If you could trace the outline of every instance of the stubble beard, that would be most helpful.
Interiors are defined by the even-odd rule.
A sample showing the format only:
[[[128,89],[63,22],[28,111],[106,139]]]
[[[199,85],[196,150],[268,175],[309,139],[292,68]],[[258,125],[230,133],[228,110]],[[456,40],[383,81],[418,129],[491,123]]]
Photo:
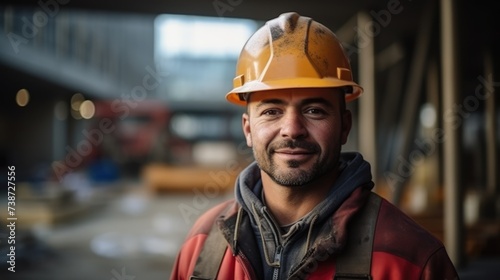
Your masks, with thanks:
[[[292,187],[299,187],[307,185],[328,172],[334,169],[335,165],[334,160],[321,158],[320,148],[316,144],[293,141],[287,141],[278,145],[270,146],[270,148],[260,153],[254,150],[254,154],[259,168],[263,171],[276,183],[283,186]],[[286,169],[283,171],[273,158],[275,148],[281,147],[294,147],[292,146],[305,148],[320,155],[313,164],[312,166],[306,169],[300,168],[303,164],[301,161],[291,160],[286,161]]]

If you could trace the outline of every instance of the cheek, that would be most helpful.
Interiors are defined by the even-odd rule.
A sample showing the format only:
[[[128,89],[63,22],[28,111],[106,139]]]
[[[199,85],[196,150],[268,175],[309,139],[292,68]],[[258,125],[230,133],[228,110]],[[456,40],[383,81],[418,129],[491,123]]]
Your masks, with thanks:
[[[316,140],[321,147],[322,145],[322,149],[330,150],[334,148],[334,147],[342,144],[343,140],[343,132],[342,134],[340,127],[339,129],[331,128],[333,127],[341,125],[337,123],[332,123],[328,125],[321,128],[316,129],[316,136],[317,134]]]
[[[255,125],[251,127],[251,132],[247,137],[247,144],[251,143],[253,148],[265,148],[268,144],[268,143],[272,141],[274,135],[272,130],[268,127]]]

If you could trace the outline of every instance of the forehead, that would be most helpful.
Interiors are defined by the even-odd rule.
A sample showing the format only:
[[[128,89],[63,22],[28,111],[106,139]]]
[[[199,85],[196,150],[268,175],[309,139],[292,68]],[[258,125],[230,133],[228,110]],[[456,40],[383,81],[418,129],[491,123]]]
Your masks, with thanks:
[[[282,103],[287,104],[302,103],[308,100],[317,100],[322,99],[336,107],[341,101],[342,103],[344,97],[341,90],[336,88],[297,88],[295,89],[285,89],[266,91],[252,92],[249,97],[248,105],[256,104],[272,100],[280,101]]]

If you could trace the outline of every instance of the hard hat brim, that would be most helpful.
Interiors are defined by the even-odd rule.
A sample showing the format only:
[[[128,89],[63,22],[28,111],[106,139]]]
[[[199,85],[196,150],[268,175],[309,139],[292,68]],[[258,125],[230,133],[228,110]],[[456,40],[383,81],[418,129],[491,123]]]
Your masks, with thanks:
[[[297,88],[332,88],[348,86],[352,86],[352,93],[348,93],[345,98],[347,103],[359,97],[363,93],[363,88],[356,83],[351,81],[342,80],[334,78],[325,78],[321,79],[313,78],[292,78],[290,79],[286,79],[262,82],[260,81],[250,81],[239,87],[234,88],[233,90],[226,94],[226,99],[230,102],[237,105],[246,106],[247,102],[245,100],[241,100],[239,94],[263,91],[284,89]]]

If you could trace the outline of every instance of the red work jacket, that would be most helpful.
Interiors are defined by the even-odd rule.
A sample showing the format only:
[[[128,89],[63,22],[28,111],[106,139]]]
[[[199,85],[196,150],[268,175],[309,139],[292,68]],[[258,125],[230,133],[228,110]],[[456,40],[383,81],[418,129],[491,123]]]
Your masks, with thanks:
[[[442,243],[399,209],[383,198],[376,221],[372,255],[371,274],[373,280],[402,279],[406,280],[419,279],[458,279],[458,275]],[[231,200],[214,207],[199,218],[188,235],[177,257],[170,280],[179,280],[188,279],[192,274],[198,257],[209,232],[216,219],[223,219],[226,225],[230,226],[240,206],[235,201]],[[259,267],[249,260],[260,258],[259,250],[246,250],[247,254],[243,254],[241,250],[234,256],[229,242],[216,279],[231,279],[260,280]],[[336,231],[332,232],[337,242],[344,243],[348,234],[347,222],[364,204],[370,191],[361,188],[354,191],[349,197],[332,216],[333,222],[336,226]],[[331,253],[328,258],[321,258],[322,261],[312,261],[309,266],[296,275],[295,279],[333,279],[335,272],[336,256],[343,253],[333,248],[322,248]],[[248,223],[243,223],[239,238],[247,242],[239,242],[240,246],[258,246],[249,241],[253,232]]]

